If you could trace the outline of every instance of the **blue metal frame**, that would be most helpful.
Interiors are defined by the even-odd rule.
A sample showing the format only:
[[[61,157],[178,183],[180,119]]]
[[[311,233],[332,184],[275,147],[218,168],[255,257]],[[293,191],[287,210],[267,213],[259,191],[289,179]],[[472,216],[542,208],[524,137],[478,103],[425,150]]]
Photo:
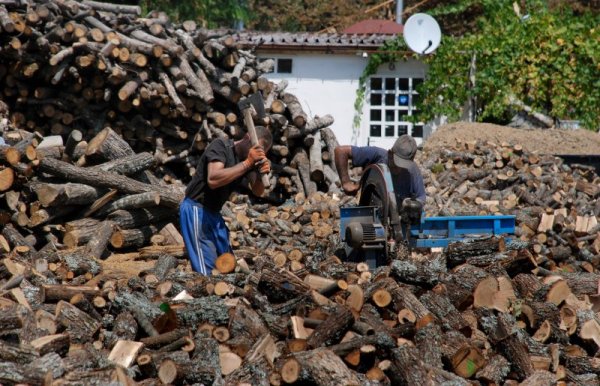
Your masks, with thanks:
[[[515,215],[490,215],[488,216],[461,216],[439,217],[428,217],[422,216],[418,229],[410,229],[409,244],[413,247],[422,248],[447,247],[450,243],[465,239],[493,235],[497,236],[504,235],[513,235],[515,230]],[[379,212],[379,208],[364,206],[362,207],[346,207],[340,208],[340,239],[345,242],[345,228],[350,221],[362,221],[376,223],[382,223],[380,216],[385,215]],[[373,164],[368,168],[378,168],[385,181],[388,199],[395,198],[393,188],[392,176],[386,164]],[[406,231],[403,226],[403,232],[406,237]]]
[[[439,217],[422,217],[419,229],[410,229],[410,243],[412,247],[422,248],[445,247],[450,243],[468,238],[475,238],[483,236],[492,235],[498,236],[503,235],[510,235],[514,234],[515,228],[515,216],[511,215],[504,215],[492,216],[461,216]]]

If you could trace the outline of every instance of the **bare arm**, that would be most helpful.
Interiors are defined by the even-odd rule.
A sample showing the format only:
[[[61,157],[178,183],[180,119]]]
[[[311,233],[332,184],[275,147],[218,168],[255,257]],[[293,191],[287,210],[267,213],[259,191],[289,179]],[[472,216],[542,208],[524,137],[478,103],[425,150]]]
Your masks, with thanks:
[[[352,157],[352,150],[351,146],[337,146],[334,150],[334,157],[335,165],[339,175],[343,190],[348,194],[355,194],[358,190],[359,186],[354,182],[350,179],[349,175],[348,166],[348,162]]]
[[[342,184],[346,182],[350,182],[350,179],[348,169],[348,162],[352,157],[351,146],[337,146],[334,150],[334,159],[335,165],[339,175]]]
[[[254,195],[261,197],[264,192],[264,186],[261,179],[258,177],[258,173],[254,170],[249,171],[250,169],[245,162],[241,162],[229,168],[225,168],[223,162],[213,161],[208,164],[208,177],[207,181],[209,188],[214,189],[224,186],[247,174],[251,189]]]
[[[226,168],[224,162],[214,161],[208,164],[207,182],[210,189],[216,189],[225,186],[246,174],[250,169],[250,167],[246,161],[238,163],[232,167]]]

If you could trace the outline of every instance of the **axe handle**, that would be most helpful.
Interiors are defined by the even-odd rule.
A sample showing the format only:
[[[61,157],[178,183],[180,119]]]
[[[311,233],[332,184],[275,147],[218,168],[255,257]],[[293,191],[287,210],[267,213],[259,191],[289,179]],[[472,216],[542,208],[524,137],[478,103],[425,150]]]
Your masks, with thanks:
[[[247,109],[243,109],[244,121],[248,130],[248,131],[252,145],[258,145],[259,143],[252,117],[250,109],[246,108]],[[270,183],[269,178],[267,174],[260,174],[262,183],[265,188],[270,188]]]

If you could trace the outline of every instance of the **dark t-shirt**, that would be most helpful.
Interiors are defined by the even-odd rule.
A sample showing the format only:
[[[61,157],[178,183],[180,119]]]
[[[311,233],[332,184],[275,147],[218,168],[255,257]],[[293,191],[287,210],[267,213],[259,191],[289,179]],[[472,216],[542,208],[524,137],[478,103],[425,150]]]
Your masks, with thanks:
[[[398,202],[405,198],[411,198],[416,199],[425,204],[426,197],[423,179],[421,172],[415,162],[409,169],[402,169],[397,173],[392,173],[392,178],[394,185],[394,189]],[[379,163],[388,164],[388,151],[382,148],[371,146],[351,146],[352,156],[352,163],[354,166],[363,167],[373,164]]]
[[[226,169],[238,163],[239,161],[235,153],[233,140],[229,139],[221,139],[219,138],[212,141],[205,150],[200,159],[197,166],[196,172],[186,189],[186,196],[198,202],[208,209],[219,212],[222,207],[241,180],[241,178],[225,186],[214,189],[209,188],[207,181],[208,175],[208,165],[210,162],[217,161],[224,163]]]

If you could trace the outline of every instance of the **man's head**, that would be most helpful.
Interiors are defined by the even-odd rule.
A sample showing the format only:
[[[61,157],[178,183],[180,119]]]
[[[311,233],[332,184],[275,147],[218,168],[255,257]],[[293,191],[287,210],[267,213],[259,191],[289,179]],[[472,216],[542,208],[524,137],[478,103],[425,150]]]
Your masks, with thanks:
[[[273,140],[272,135],[269,129],[263,126],[258,126],[256,127],[255,128],[256,132],[259,143],[263,148],[265,152],[265,153],[269,151],[272,145]]]
[[[393,146],[389,151],[388,158],[388,163],[391,168],[396,168],[409,169],[415,163],[413,161],[417,151],[417,146],[416,142],[413,137],[405,134],[399,137],[396,141]]]
[[[273,140],[272,135],[269,129],[263,126],[256,126],[255,128],[259,144],[263,149],[267,153],[270,149],[272,145]],[[236,142],[236,147],[239,157],[246,157],[252,145],[249,133],[247,133],[240,140]]]

